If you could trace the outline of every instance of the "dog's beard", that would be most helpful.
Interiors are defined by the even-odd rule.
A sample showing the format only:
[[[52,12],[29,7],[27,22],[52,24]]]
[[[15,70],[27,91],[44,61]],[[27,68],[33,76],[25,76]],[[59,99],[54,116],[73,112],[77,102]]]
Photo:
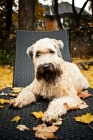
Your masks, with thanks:
[[[46,80],[46,82],[50,83],[51,85],[60,74],[59,68],[58,70],[56,67],[56,70],[52,64],[50,68],[51,69],[47,69],[45,70],[41,67],[43,66],[40,66],[38,67],[36,76],[38,81],[44,79]]]
[[[53,83],[55,81],[56,77],[60,76],[59,75],[59,72],[55,71],[54,72],[48,71],[46,72],[42,75],[45,80],[49,83]]]

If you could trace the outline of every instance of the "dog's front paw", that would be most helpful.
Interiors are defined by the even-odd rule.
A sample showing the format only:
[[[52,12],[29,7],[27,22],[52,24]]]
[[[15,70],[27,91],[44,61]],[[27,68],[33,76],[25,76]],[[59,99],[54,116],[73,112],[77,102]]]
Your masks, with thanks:
[[[59,115],[53,112],[46,111],[43,116],[42,119],[43,122],[52,123],[52,122],[57,120],[59,117]]]
[[[11,106],[22,108],[24,105],[23,101],[19,100],[21,99],[16,98],[15,99],[11,99],[10,101],[10,105],[13,105]]]
[[[67,110],[63,104],[62,103],[62,99],[55,99],[51,102],[50,103],[47,109],[42,118],[42,120],[45,122],[47,122],[52,123],[50,122],[55,121],[60,117],[67,112]]]
[[[17,107],[21,108],[25,106],[30,104],[31,103],[36,101],[35,97],[33,93],[25,89],[23,90],[22,90],[21,94],[20,92],[17,98],[10,100],[10,105],[14,105],[12,106]]]

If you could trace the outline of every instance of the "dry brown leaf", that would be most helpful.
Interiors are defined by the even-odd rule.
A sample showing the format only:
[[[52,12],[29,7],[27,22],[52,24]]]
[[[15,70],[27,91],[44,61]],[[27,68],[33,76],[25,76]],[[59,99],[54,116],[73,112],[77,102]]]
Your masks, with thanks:
[[[41,111],[37,112],[32,112],[33,115],[37,118],[43,118],[41,117],[45,114]]]
[[[57,131],[58,129],[58,127],[53,125],[47,127],[46,124],[43,123],[43,124],[38,125],[37,127],[33,127],[33,129],[35,132],[35,136],[39,138],[46,139],[47,140],[48,139],[57,138],[53,133]]]
[[[67,110],[71,110],[78,109],[78,106],[74,107],[76,106],[70,106],[66,103],[64,103],[64,105]]]
[[[87,103],[83,101],[82,104],[78,105],[78,108],[81,109],[87,108],[89,105],[85,104]]]
[[[20,124],[22,125],[17,125],[19,126],[15,127],[21,131],[28,130],[30,129],[24,125]]]
[[[66,103],[64,103],[64,105],[68,111],[69,110],[80,109],[82,109],[86,108],[90,105],[87,105],[83,100],[82,103],[76,106],[70,106]]]
[[[90,114],[92,113],[86,113],[85,115],[74,117],[75,120],[80,122],[89,124],[89,123],[93,122],[93,115]]]
[[[78,93],[78,97],[81,98],[83,98],[84,99],[89,97],[93,95],[89,92],[87,91],[89,90],[84,90],[86,91],[82,91]]]
[[[10,100],[8,100],[1,98],[0,100],[0,104],[9,103],[10,103]]]
[[[46,140],[48,139],[59,138],[56,136],[51,132],[45,132],[41,133],[36,131],[35,134],[36,137],[41,138]]]
[[[16,123],[21,120],[21,117],[20,116],[16,116],[10,121],[15,121]]]

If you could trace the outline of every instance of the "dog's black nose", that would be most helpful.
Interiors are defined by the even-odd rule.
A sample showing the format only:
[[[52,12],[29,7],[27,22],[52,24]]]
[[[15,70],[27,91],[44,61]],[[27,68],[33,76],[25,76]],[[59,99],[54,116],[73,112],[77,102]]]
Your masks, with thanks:
[[[44,70],[48,70],[50,67],[50,65],[48,64],[44,64],[43,67]]]

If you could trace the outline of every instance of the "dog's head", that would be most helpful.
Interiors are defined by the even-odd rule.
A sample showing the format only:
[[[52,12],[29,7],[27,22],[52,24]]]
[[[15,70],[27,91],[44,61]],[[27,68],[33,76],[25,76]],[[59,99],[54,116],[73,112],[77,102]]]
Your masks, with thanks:
[[[63,42],[60,40],[51,39],[47,38],[43,38],[45,39],[41,39],[34,44],[32,46],[27,49],[27,53],[33,60],[35,71],[35,75],[37,79],[37,80],[41,80],[43,79],[47,81],[49,83],[53,83],[55,81],[56,77],[57,77],[62,73],[60,69],[60,63],[62,59],[61,49],[63,49]]]

